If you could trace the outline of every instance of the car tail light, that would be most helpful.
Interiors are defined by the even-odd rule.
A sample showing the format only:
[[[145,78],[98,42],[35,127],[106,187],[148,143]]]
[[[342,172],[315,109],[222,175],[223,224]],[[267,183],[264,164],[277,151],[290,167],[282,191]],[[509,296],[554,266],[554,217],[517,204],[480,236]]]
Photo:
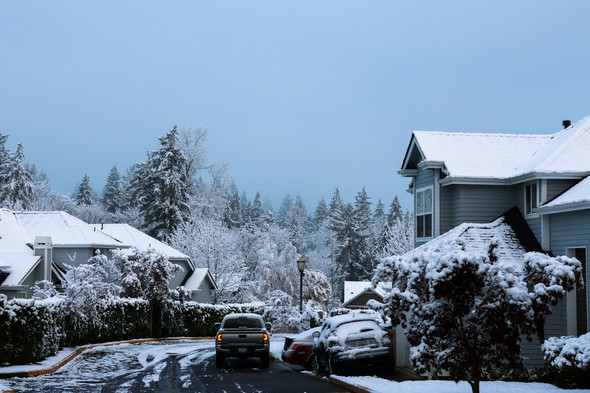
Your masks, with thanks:
[[[328,344],[329,347],[331,347],[337,344],[338,344],[338,339],[336,338],[331,338],[333,339],[329,339]]]
[[[222,335],[220,332],[217,336],[217,341],[220,342],[222,341]]]
[[[389,333],[385,333],[383,336],[384,339],[389,339]]]
[[[263,333],[263,341],[268,341],[268,335],[267,333]]]

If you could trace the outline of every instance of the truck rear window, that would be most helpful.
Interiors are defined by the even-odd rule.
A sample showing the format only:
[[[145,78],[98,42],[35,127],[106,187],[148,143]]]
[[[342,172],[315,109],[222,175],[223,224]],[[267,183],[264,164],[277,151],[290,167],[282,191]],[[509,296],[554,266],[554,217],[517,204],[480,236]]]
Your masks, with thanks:
[[[255,328],[262,328],[262,324],[259,319],[247,318],[234,318],[230,319],[227,319],[224,324],[223,328],[226,329]]]

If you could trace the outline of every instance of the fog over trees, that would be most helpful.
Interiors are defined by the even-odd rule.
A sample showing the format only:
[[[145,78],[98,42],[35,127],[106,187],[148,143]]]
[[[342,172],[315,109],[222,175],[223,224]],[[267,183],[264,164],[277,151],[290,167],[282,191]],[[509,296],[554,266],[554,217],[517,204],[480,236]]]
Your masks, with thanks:
[[[167,243],[190,256],[196,266],[209,268],[219,287],[215,296],[217,302],[266,301],[270,298],[299,300],[299,274],[296,261],[302,254],[308,261],[305,279],[314,287],[304,294],[304,301],[314,301],[332,307],[341,305],[344,280],[369,280],[383,257],[402,254],[412,248],[413,226],[410,212],[403,210],[396,195],[389,201],[372,201],[368,191],[363,188],[356,194],[354,201],[343,201],[337,187],[329,198],[321,197],[314,208],[308,211],[300,195],[286,195],[276,212],[264,206],[259,191],[251,198],[241,191],[228,173],[228,163],[209,163],[206,150],[207,130],[200,128],[183,129],[175,126],[158,139],[155,149],[147,152],[145,161],[137,163],[121,173],[115,164],[109,172],[103,191],[93,190],[89,176],[85,175],[72,196],[60,194],[52,188],[46,175],[34,165],[26,164],[23,145],[12,154],[5,146],[9,136],[0,133],[0,206],[17,210],[63,210],[89,223],[127,223]],[[125,290],[133,291],[132,285]]]

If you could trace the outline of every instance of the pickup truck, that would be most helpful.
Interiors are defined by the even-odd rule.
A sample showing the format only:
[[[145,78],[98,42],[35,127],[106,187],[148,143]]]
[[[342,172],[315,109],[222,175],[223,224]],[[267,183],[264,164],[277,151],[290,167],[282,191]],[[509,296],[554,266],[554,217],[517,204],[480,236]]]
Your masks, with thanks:
[[[269,323],[265,323],[260,315],[256,314],[240,313],[226,315],[221,323],[216,323],[215,327],[218,331],[215,338],[216,358],[216,367],[223,367],[226,358],[231,357],[236,357],[243,359],[250,357],[259,357],[262,361],[264,367],[269,366],[269,338],[271,326]]]

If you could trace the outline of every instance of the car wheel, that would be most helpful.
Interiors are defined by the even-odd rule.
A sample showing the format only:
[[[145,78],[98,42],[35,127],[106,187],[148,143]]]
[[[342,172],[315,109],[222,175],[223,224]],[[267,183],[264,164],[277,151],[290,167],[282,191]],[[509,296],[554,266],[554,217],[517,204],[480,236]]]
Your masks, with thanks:
[[[324,371],[324,368],[316,355],[314,354],[311,359],[311,364],[313,369],[316,373],[320,373]]]
[[[223,355],[217,354],[216,355],[216,367],[218,368],[222,368],[224,364],[225,360],[225,357]]]
[[[336,368],[334,365],[334,364],[333,360],[331,356],[328,356],[328,360],[327,371],[328,375],[330,375],[335,374],[336,370]]]

